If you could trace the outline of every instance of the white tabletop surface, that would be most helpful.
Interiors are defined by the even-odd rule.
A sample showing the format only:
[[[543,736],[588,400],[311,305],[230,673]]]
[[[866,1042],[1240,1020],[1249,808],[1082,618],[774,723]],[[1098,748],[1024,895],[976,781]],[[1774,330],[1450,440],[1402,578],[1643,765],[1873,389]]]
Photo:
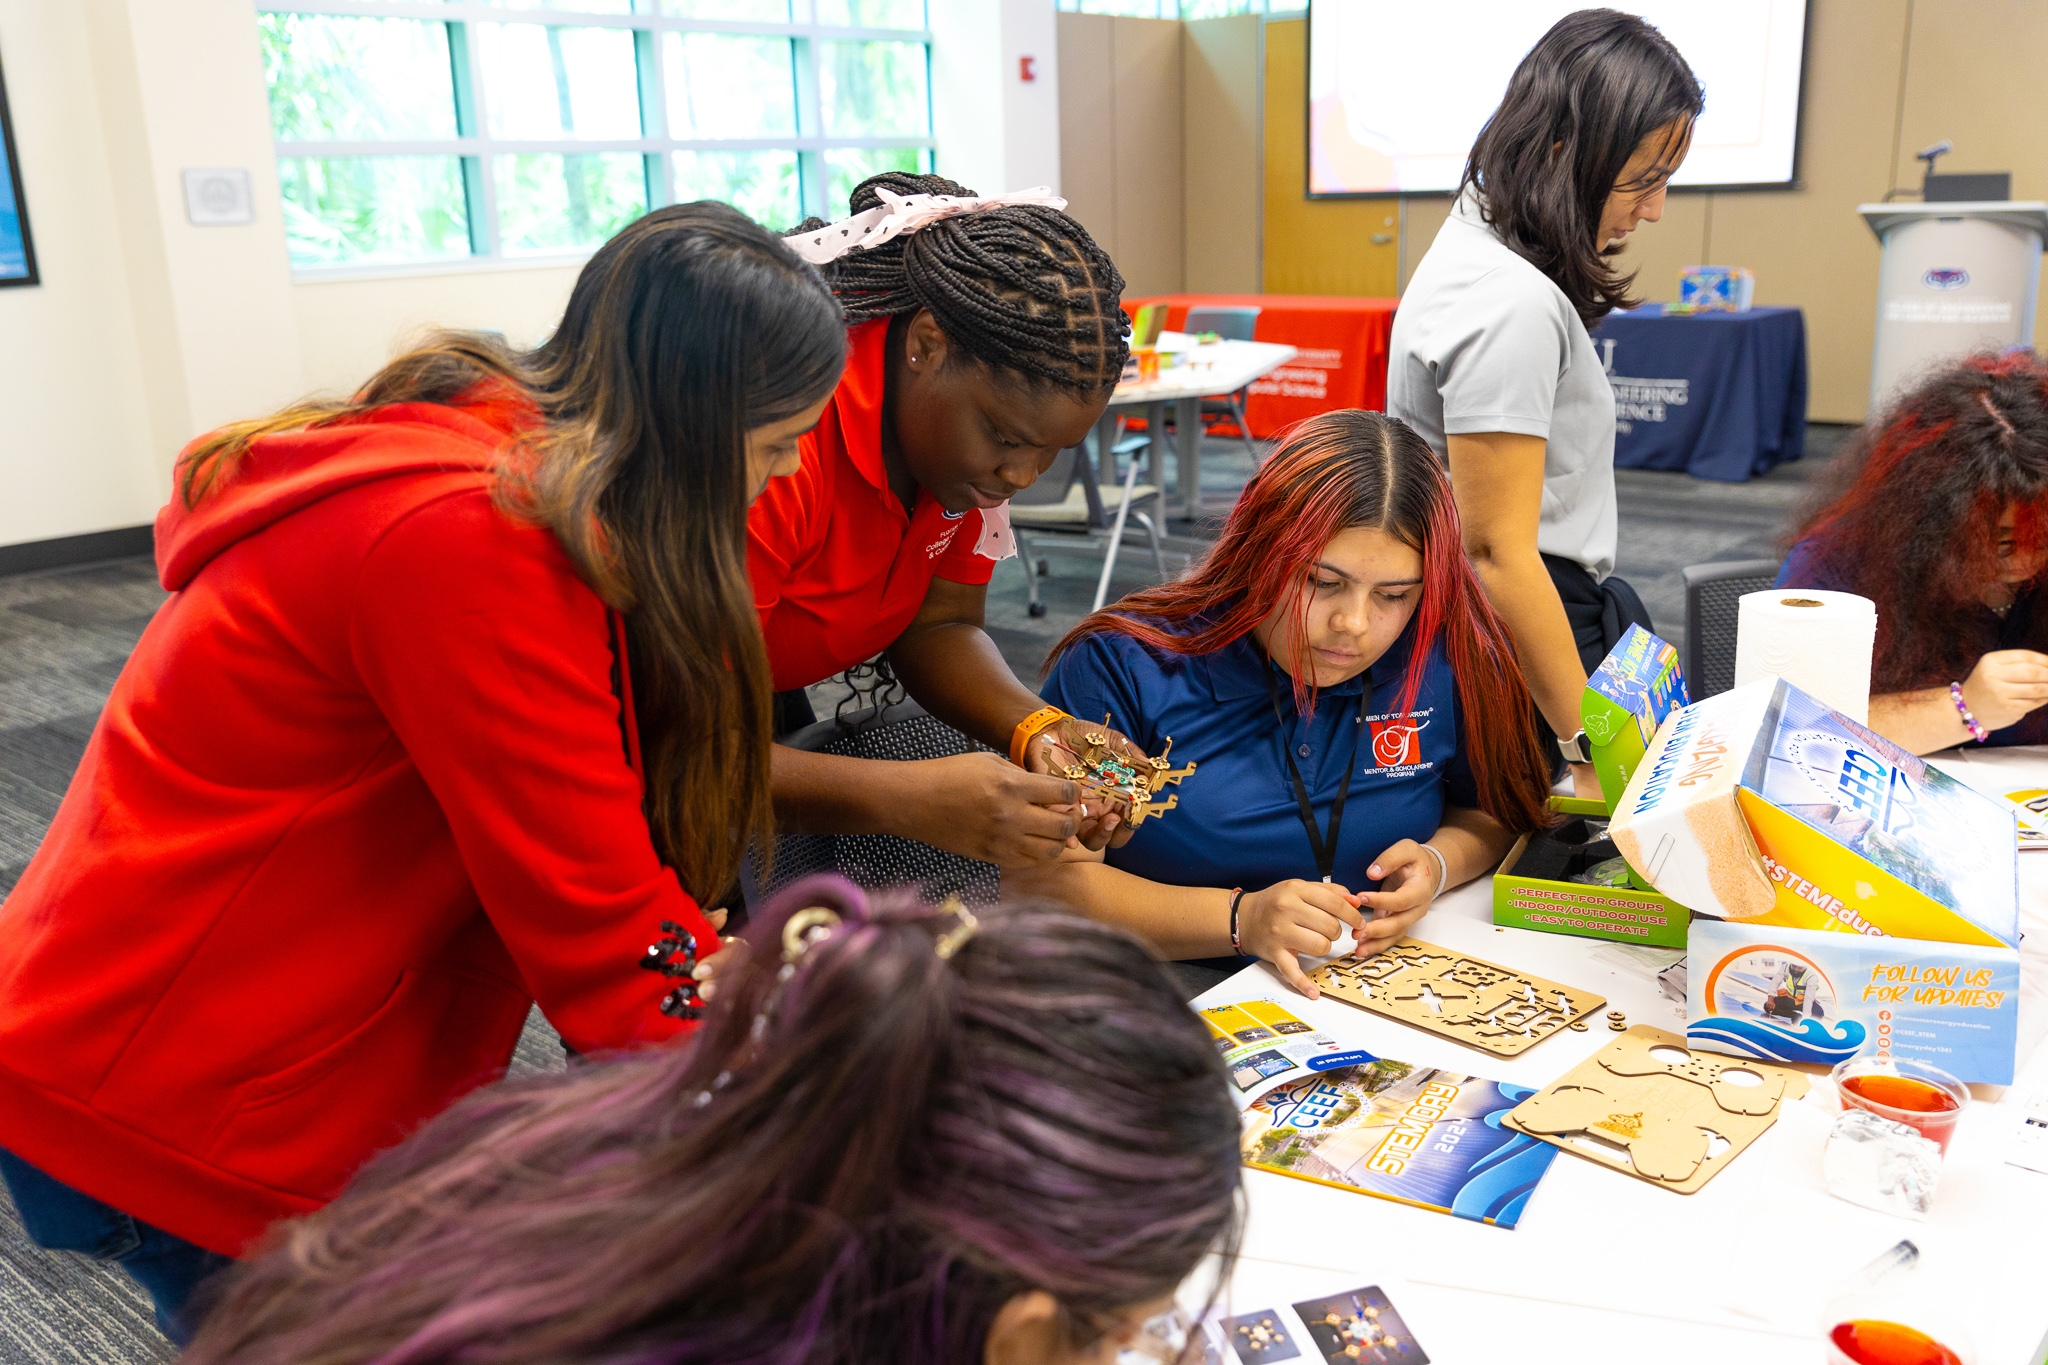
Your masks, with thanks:
[[[2048,851],[2020,854],[2023,953],[2019,1077],[2011,1088],[1977,1087],[1946,1158],[1932,1216],[1925,1223],[1864,1209],[1826,1193],[1820,1155],[1833,1115],[1832,1087],[1817,1070],[1808,1099],[1786,1103],[1775,1126],[1697,1193],[1683,1196],[1561,1152],[1512,1231],[1256,1170],[1245,1170],[1249,1212],[1241,1259],[1225,1301],[1233,1313],[1381,1284],[1436,1365],[1542,1365],[1546,1362],[1822,1362],[1821,1316],[1841,1280],[1905,1237],[1922,1249],[1920,1268],[1894,1282],[1899,1292],[1937,1297],[1964,1313],[1975,1339],[1975,1365],[2039,1365],[2035,1349],[2048,1331],[2048,1175],[2005,1164],[2007,1138],[2026,1099],[2048,1090],[2048,1050],[2037,1046],[2048,1027]],[[1604,995],[1630,1022],[1683,1032],[1683,1006],[1662,994],[1654,974],[1682,953],[1493,926],[1490,877],[1445,894],[1411,935]],[[1303,1000],[1260,963],[1199,998],[1196,1006],[1262,989],[1335,1038],[1391,1058],[1542,1087],[1610,1041],[1608,1029],[1561,1033],[1515,1058],[1498,1058],[1333,1000]],[[2048,749],[1943,754],[1937,761],[1960,780],[1991,793],[2048,783]]]
[[[1155,382],[1119,384],[1112,397],[1110,405],[1142,404],[1230,393],[1272,372],[1298,354],[1296,347],[1267,342],[1222,340],[1200,345],[1187,333],[1161,332],[1158,349],[1180,357],[1179,363],[1163,368]]]

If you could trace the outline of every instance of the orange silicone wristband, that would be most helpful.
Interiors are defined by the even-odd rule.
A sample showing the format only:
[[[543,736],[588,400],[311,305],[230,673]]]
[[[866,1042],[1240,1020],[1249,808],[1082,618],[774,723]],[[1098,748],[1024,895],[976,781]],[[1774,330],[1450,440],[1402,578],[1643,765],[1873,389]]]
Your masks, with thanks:
[[[1009,755],[1011,762],[1023,767],[1025,753],[1030,741],[1051,724],[1068,717],[1067,713],[1055,707],[1043,707],[1027,716],[1015,729],[1011,738]]]

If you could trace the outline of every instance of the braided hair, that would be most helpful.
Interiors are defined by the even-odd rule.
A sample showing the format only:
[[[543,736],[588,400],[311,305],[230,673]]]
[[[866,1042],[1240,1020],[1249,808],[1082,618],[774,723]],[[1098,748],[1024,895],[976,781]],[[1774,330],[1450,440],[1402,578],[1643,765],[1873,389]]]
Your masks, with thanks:
[[[989,366],[1092,396],[1115,385],[1127,358],[1130,323],[1119,303],[1124,281],[1111,260],[1080,224],[1063,212],[1037,205],[1008,205],[943,219],[874,247],[852,251],[819,268],[851,324],[929,311],[948,340]],[[862,182],[850,195],[853,214],[882,206],[879,188],[900,195],[973,196],[973,191],[941,177],[887,171]],[[827,223],[812,217],[788,235],[816,232]]]

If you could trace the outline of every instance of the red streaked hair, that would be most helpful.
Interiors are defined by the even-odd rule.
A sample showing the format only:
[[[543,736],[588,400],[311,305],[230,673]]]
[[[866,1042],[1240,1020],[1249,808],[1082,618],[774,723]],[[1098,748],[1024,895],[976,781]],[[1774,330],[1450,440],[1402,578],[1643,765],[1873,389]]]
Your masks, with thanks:
[[[1523,832],[1546,826],[1550,769],[1533,726],[1534,708],[1509,636],[1463,554],[1460,524],[1447,477],[1430,447],[1405,424],[1376,412],[1349,410],[1321,415],[1294,427],[1247,484],[1215,544],[1187,578],[1140,591],[1083,620],[1052,649],[1046,668],[1083,636],[1116,631],[1160,650],[1183,655],[1211,654],[1248,634],[1297,589],[1332,539],[1346,530],[1365,526],[1391,534],[1423,555],[1423,583],[1397,709],[1407,711],[1419,691],[1432,647],[1441,645],[1452,670],[1464,727],[1465,751],[1484,811],[1512,831]],[[1306,603],[1290,621],[1294,658],[1307,654]],[[1296,677],[1296,705],[1306,714],[1314,708],[1314,684]]]
[[[1830,582],[1876,603],[1878,625],[1872,672],[1873,694],[1936,686],[1965,677],[1984,653],[1997,647],[1997,634],[1982,606],[1982,593],[2000,577],[1998,525],[2008,505],[2016,512],[2013,539],[2019,555],[2037,553],[2048,541],[2048,365],[2028,350],[1968,357],[1936,369],[1863,429],[1854,448],[1832,463],[1787,537],[1787,545],[1802,541]]]

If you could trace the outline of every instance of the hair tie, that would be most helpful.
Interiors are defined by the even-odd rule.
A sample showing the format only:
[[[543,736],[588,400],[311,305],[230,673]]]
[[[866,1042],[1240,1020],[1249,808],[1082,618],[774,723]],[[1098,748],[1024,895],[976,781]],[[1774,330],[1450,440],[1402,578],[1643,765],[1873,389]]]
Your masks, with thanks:
[[[824,265],[852,251],[870,249],[946,218],[1003,207],[1025,205],[1064,210],[1068,202],[1045,186],[985,197],[950,196],[929,194],[900,195],[878,185],[875,191],[883,204],[811,233],[791,236],[785,239],[801,258],[814,265]]]
[[[783,947],[782,958],[786,968],[793,968],[803,955],[817,942],[829,936],[840,923],[840,917],[834,910],[821,906],[810,906],[796,912],[785,923],[782,936]]]
[[[935,953],[940,960],[950,960],[979,930],[979,919],[956,897],[949,898],[941,907],[942,913],[949,911],[959,918],[960,923],[954,928],[939,937],[935,945]]]

